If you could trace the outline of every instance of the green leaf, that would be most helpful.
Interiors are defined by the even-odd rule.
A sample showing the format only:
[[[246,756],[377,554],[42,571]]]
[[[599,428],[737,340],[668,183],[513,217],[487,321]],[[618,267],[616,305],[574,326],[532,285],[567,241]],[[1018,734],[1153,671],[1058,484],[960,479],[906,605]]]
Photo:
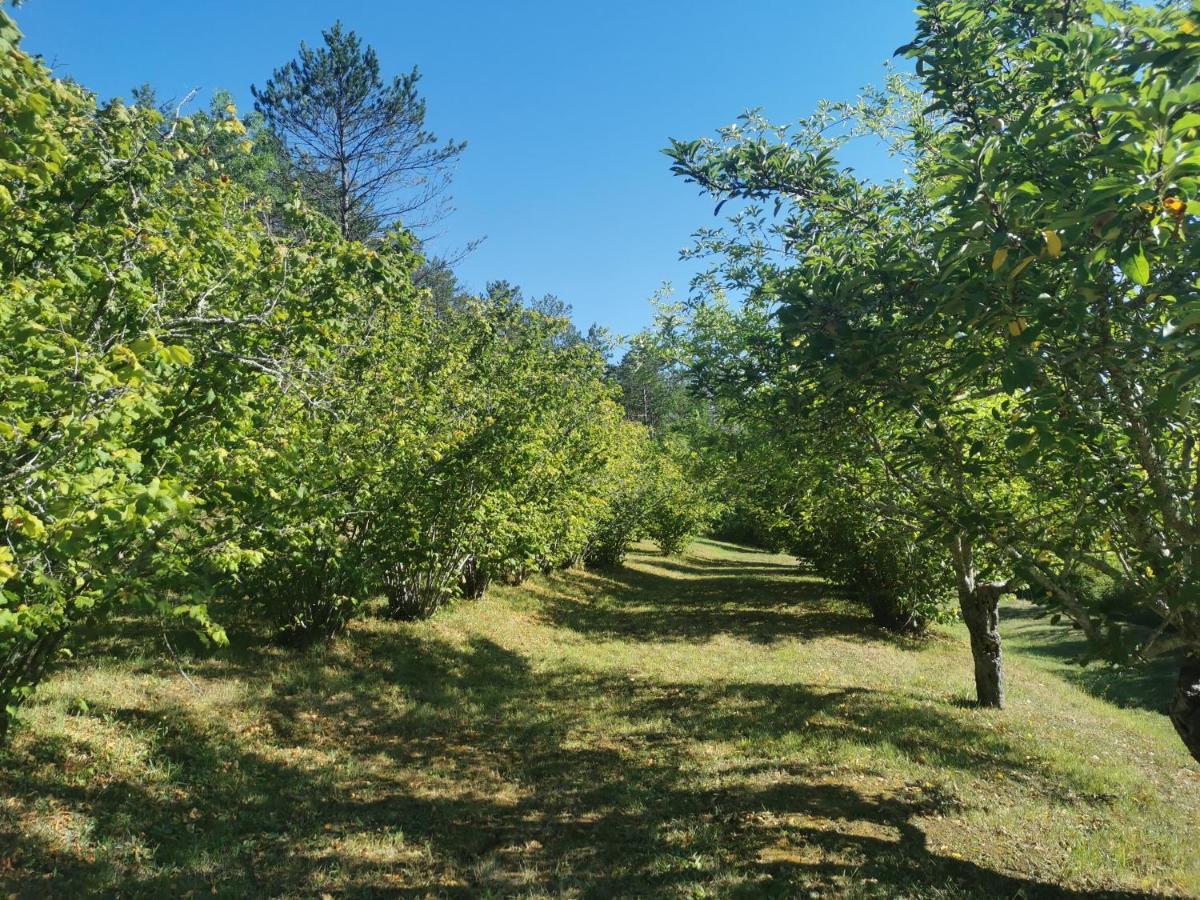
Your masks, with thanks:
[[[180,345],[173,345],[166,348],[167,357],[172,362],[178,365],[191,365],[193,361],[193,355],[187,347]]]
[[[1150,266],[1142,246],[1138,245],[1136,249],[1123,258],[1120,263],[1121,270],[1132,282],[1140,286],[1146,286],[1150,280]]]
[[[1200,127],[1200,113],[1189,113],[1182,116],[1171,125],[1171,131],[1174,133],[1183,132],[1195,128]]]
[[[1114,93],[1105,93],[1098,96],[1092,99],[1092,107],[1099,110],[1110,110],[1130,107],[1129,99],[1125,95]]]

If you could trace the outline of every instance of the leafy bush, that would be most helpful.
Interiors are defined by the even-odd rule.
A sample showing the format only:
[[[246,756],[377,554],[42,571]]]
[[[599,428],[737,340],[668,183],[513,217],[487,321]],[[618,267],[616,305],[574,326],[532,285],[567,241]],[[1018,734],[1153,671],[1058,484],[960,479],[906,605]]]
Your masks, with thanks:
[[[440,321],[429,351],[447,354],[452,364],[441,364],[412,400],[435,412],[428,425],[424,453],[411,473],[392,472],[371,541],[372,557],[399,566],[391,593],[394,615],[427,615],[469,588],[477,592],[492,579],[520,579],[546,562],[553,564],[578,555],[600,500],[598,479],[619,426],[619,410],[602,380],[603,358],[590,346],[563,340],[564,322],[525,308],[506,297],[467,301]]]
[[[645,500],[644,534],[658,545],[665,555],[675,555],[683,551],[695,536],[701,532],[710,519],[710,505],[703,486],[703,481],[694,470],[701,464],[686,449],[682,442],[657,443],[650,449],[651,457],[644,476],[647,480]]]
[[[239,601],[268,617],[287,641],[306,642],[332,637],[374,596],[385,595],[390,616],[420,618],[460,595],[478,596],[493,577],[511,577],[579,560],[598,520],[620,505],[617,457],[627,437],[599,349],[583,342],[560,315],[527,309],[511,295],[437,301],[413,287],[412,274],[422,264],[410,235],[398,230],[366,244],[344,240],[332,222],[272,190],[259,197],[271,153],[255,159],[246,128],[231,108],[168,123],[156,110],[114,102],[101,108],[83,89],[60,81],[16,47],[17,30],[0,12],[0,169],[0,324],[6,335],[0,366],[0,729],[80,626],[109,619],[119,610],[142,608],[190,622],[211,643],[226,639],[209,614],[209,600]]]
[[[12,23],[0,13],[0,118],[5,122],[0,157],[6,176],[0,193],[0,324],[7,338],[0,359],[0,502],[4,540],[0,548],[0,728],[76,628],[133,606],[193,622],[211,642],[225,640],[205,605],[217,583],[262,559],[248,510],[228,473],[253,466],[262,448],[252,426],[277,404],[281,386],[319,338],[315,324],[325,311],[322,279],[336,263],[319,246],[308,256],[312,277],[298,277],[284,246],[265,228],[253,197],[215,169],[181,175],[193,151],[185,121],[166,131],[161,114],[115,102],[100,108],[80,87],[52,79],[43,66],[15,48]]]
[[[819,574],[844,588],[856,599],[868,605],[876,624],[890,631],[918,634],[943,616],[951,593],[947,554],[941,548],[879,522],[850,505],[830,503],[810,515],[793,553],[811,563]]]
[[[583,562],[589,568],[604,569],[617,567],[623,562],[629,547],[642,534],[646,519],[647,484],[646,475],[651,439],[646,427],[627,421],[621,423],[619,435],[602,476],[602,507],[595,517],[582,553]]]
[[[796,542],[792,550],[795,555],[810,562],[818,573],[845,588],[855,599],[867,604],[876,623],[886,629],[903,633],[921,633],[933,622],[944,618],[951,591],[948,555],[942,547],[920,540],[917,536],[881,522],[860,505],[844,497],[833,496],[810,511],[797,531]]]
[[[724,506],[717,514],[711,529],[711,536],[722,541],[768,550],[779,549],[777,540],[772,540],[762,522],[762,513],[748,504],[736,501]]]

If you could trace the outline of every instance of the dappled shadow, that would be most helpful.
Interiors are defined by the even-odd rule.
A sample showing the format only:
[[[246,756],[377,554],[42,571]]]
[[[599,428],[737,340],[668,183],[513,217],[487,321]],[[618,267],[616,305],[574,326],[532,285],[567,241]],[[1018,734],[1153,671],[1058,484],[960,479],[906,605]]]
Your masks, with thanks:
[[[1147,663],[1118,667],[1095,661],[1084,664],[1089,648],[1087,640],[1079,629],[1064,623],[1052,624],[1048,613],[1032,604],[1012,601],[1002,609],[1002,625],[1006,638],[1022,651],[1053,663],[1057,674],[1095,696],[1121,707],[1141,708],[1158,713],[1165,713],[1167,704],[1173,692],[1181,663],[1181,656],[1169,654]]]
[[[922,821],[955,808],[963,800],[929,785],[864,781],[852,786],[835,770],[770,759],[770,742],[786,739],[817,747],[834,742],[894,750],[961,770],[1003,769],[1049,795],[1072,789],[1069,779],[1022,755],[999,734],[929,700],[860,688],[748,683],[672,683],[580,669],[534,671],[523,656],[481,637],[458,645],[403,630],[352,633],[344,651],[283,681],[270,671],[256,702],[255,734],[169,706],[148,710],[118,703],[93,708],[89,715],[142,744],[149,781],[118,771],[94,772],[96,747],[63,738],[29,740],[6,764],[4,789],[30,808],[61,809],[86,818],[94,838],[114,856],[86,858],[59,853],[33,831],[6,817],[0,832],[20,870],[54,873],[50,883],[8,883],[0,868],[0,888],[23,896],[82,895],[110,892],[130,896],[309,896],[328,890],[339,896],[506,896],[527,892],[591,897],[672,896],[722,870],[727,896],[793,896],[801,890],[825,893],[856,883],[872,896],[897,896],[920,884],[960,897],[1077,897],[1085,894],[1005,874],[928,847]],[[737,742],[750,755],[715,786],[698,769],[695,754],[707,741]],[[141,865],[115,852],[130,845],[147,848]],[[1103,803],[1077,794],[1058,799]]]
[[[22,880],[8,884],[0,873],[0,886],[20,897],[93,896],[119,888],[123,895],[166,897],[210,893],[216,881],[233,880],[246,888],[266,891],[270,882],[254,878],[253,855],[272,851],[276,874],[290,883],[303,883],[304,872],[284,850],[293,838],[298,825],[312,820],[327,795],[328,775],[308,772],[279,760],[243,751],[235,734],[201,728],[179,709],[145,710],[118,707],[96,710],[125,736],[143,743],[151,769],[164,775],[163,781],[147,782],[97,766],[95,746],[39,740],[26,747],[20,763],[25,771],[54,771],[52,776],[25,775],[12,792],[55,810],[70,810],[50,822],[59,827],[86,831],[115,853],[67,854],[55,848],[45,835],[4,818],[0,831],[13,848],[11,858],[25,868],[54,874],[42,884]],[[130,870],[127,860],[115,858],[122,849],[144,859],[145,865]],[[215,866],[213,878],[204,873]]]
[[[724,634],[758,643],[772,643],[780,640],[834,636],[854,641],[897,641],[910,645],[913,640],[900,638],[874,625],[864,605],[847,601],[839,590],[799,573],[795,567],[780,563],[755,564],[748,574],[745,561],[689,557],[679,561],[639,560],[637,565],[614,570],[574,572],[556,577],[541,595],[540,614],[552,624],[592,637],[640,641],[680,641],[703,642]]]
[[[452,638],[435,628],[360,622],[336,644],[295,655],[248,645],[193,666],[197,678],[240,679],[247,687],[240,715],[226,718],[168,699],[96,701],[68,734],[28,736],[0,760],[0,895],[43,896],[394,897],[566,896],[594,898],[702,895],[752,898],[814,895],[1066,898],[1152,898],[1152,893],[1074,891],[961,858],[927,839],[929,822],[976,802],[946,787],[791,759],[824,759],[833,746],[856,758],[895,757],[965,775],[998,772],[1054,805],[1103,809],[1111,798],[1092,795],[1084,774],[1029,755],[983,717],[929,696],[862,687],[720,679],[699,682],[540,662],[482,636]],[[729,559],[638,557],[634,567],[607,573],[567,573],[532,585],[539,598],[533,613],[589,639],[704,641],[724,634],[755,641],[832,635],[867,642],[876,634],[865,614],[784,564],[751,562]],[[113,740],[134,745],[137,765],[105,763]],[[64,850],[61,835],[86,832],[93,850]],[[715,771],[705,749],[717,745],[736,748]]]

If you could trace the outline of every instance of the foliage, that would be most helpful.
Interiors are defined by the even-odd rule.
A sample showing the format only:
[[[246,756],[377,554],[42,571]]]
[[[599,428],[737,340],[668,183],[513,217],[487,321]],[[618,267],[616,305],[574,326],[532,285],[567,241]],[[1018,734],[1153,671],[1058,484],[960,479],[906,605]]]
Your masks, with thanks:
[[[166,119],[142,90],[138,106],[98,105],[89,93],[59,80],[17,48],[17,30],[1,15],[2,61],[0,321],[10,338],[0,356],[0,705],[0,732],[47,668],[91,627],[140,610],[193,625],[211,643],[227,639],[209,611],[241,609],[270,621],[284,640],[302,643],[328,639],[381,593],[392,617],[426,616],[464,592],[477,597],[491,580],[574,563],[624,488],[625,430],[598,345],[581,338],[552,298],[527,309],[513,291],[438,299],[413,283],[426,266],[409,231],[372,232],[372,246],[345,238],[344,225],[304,203],[304,189],[283,193],[294,172],[263,117],[244,123],[222,96],[208,113]],[[358,98],[387,119],[408,112],[418,146],[426,145],[412,78],[394,85],[388,97]],[[373,92],[378,65],[367,52],[355,85]],[[327,74],[338,58],[316,53],[309,74]],[[350,37],[331,32],[342,52],[357,53]],[[287,99],[279,82],[264,103]],[[384,148],[399,153],[402,134]]]
[[[560,565],[577,557],[601,496],[599,482],[618,424],[616,408],[602,379],[602,359],[586,345],[560,341],[568,323],[523,307],[507,296],[469,302],[430,333],[430,353],[447,346],[458,347],[453,369],[437,370],[418,394],[426,400],[445,390],[443,409],[433,417],[443,425],[445,441],[408,480],[391,473],[394,494],[382,505],[397,530],[377,529],[378,557],[396,564],[391,576],[401,592],[393,601],[393,614],[404,617],[429,613],[457,594],[467,561],[486,578],[521,577],[535,567]]]
[[[845,587],[853,598],[867,603],[876,624],[889,630],[904,633],[921,633],[933,622],[944,618],[951,583],[948,556],[940,545],[873,515],[860,496],[834,490],[824,492],[819,502],[808,504],[795,530],[794,553],[812,564],[814,570],[832,583]]]
[[[684,376],[672,367],[669,360],[654,344],[652,335],[637,335],[631,340],[629,348],[612,371],[612,379],[621,386],[626,418],[640,422],[656,432],[670,432],[685,426],[695,412],[697,405],[695,399],[689,394]]]
[[[261,558],[228,472],[250,463],[259,450],[252,422],[276,404],[281,384],[317,342],[316,320],[322,313],[321,273],[327,271],[334,248],[317,247],[309,259],[316,278],[296,279],[281,246],[264,226],[255,201],[215,167],[201,175],[184,162],[194,152],[186,122],[176,122],[165,135],[160,113],[115,102],[98,109],[91,94],[51,77],[42,66],[14,47],[12,23],[0,16],[4,30],[2,184],[0,320],[8,337],[0,362],[0,486],[4,541],[0,553],[0,699],[4,715],[30,690],[72,629],[130,607],[149,607],[168,617],[190,619],[214,642],[225,634],[207,615],[205,601],[217,582]]]
[[[1195,652],[1194,538],[1196,431],[1191,306],[1196,288],[1196,243],[1185,236],[1196,214],[1199,41],[1196,10],[1083,2],[928,2],[921,4],[917,39],[901,51],[916,59],[916,90],[899,78],[858,104],[827,104],[792,130],[773,127],[754,114],[710,140],[672,143],[674,169],[735,209],[728,228],[700,232],[700,248],[723,261],[699,286],[749,292],[749,307],[715,344],[705,336],[712,314],[695,309],[688,346],[697,380],[741,401],[794,447],[818,433],[885,476],[886,490],[861,494],[863,511],[946,547],[973,648],[981,703],[1003,704],[997,599],[1024,584],[1067,615],[1107,654],[1124,659],[1180,646]],[[881,129],[909,164],[910,180],[879,186],[836,166],[837,147],[853,134]],[[1105,573],[1157,614],[1160,625],[1147,644],[1076,588],[1085,569]],[[1177,698],[1175,721],[1195,749],[1200,712]]]
[[[439,145],[437,138],[425,129],[426,105],[416,90],[420,75],[416,69],[385,84],[376,52],[338,22],[322,33],[324,45],[313,49],[302,43],[297,58],[276,70],[262,89],[252,88],[257,110],[270,130],[287,146],[318,207],[337,222],[343,237],[363,240],[401,221],[411,229],[429,225],[442,214],[441,200],[450,178],[450,168],[466,145],[449,141]]]
[[[704,459],[678,437],[657,441],[644,477],[647,481],[644,523],[644,535],[657,544],[665,555],[678,555],[706,527],[712,517],[713,505],[706,494],[708,486],[703,473]]]
[[[246,505],[259,511],[259,539],[267,552],[266,562],[240,582],[246,600],[264,602],[287,638],[302,642],[327,637],[344,627],[356,606],[380,586],[373,569],[369,538],[377,527],[378,492],[401,472],[411,469],[429,434],[425,408],[411,409],[421,327],[420,301],[408,278],[418,261],[405,234],[397,234],[377,251],[340,240],[327,221],[324,225],[341,257],[339,266],[328,274],[314,268],[296,275],[320,281],[328,307],[339,312],[326,318],[321,356],[298,375],[292,390],[254,424],[262,452],[238,474]],[[308,255],[296,265],[310,265]]]
[[[581,555],[583,563],[593,569],[614,568],[622,563],[630,546],[644,531],[649,483],[647,477],[653,443],[645,427],[632,422],[623,421],[603,476],[603,508],[592,525]]]
[[[1022,449],[1021,465],[1075,511],[1073,534],[1052,536],[1020,570],[1029,577],[1044,576],[1047,567],[1105,572],[1133,594],[1161,623],[1147,643],[1084,597],[1050,584],[1049,602],[1069,615],[1112,656],[1145,656],[1173,647],[1200,652],[1200,591],[1194,578],[1199,480],[1195,476],[1194,436],[1197,431],[1195,321],[1198,250],[1186,231],[1195,226],[1200,155],[1195,129],[1200,125],[1200,11],[1139,6],[1011,4],[981,18],[945,5],[928,8],[908,53],[917,60],[935,109],[951,124],[928,163],[945,217],[938,236],[945,260],[937,293],[942,313],[976,328],[1008,331],[976,365],[995,366],[1016,396],[1006,441]],[[1178,704],[1193,685],[1181,684],[1175,723],[1194,753],[1200,754],[1200,709]],[[950,29],[953,42],[937,36]],[[1014,43],[1017,33],[1034,39]]]

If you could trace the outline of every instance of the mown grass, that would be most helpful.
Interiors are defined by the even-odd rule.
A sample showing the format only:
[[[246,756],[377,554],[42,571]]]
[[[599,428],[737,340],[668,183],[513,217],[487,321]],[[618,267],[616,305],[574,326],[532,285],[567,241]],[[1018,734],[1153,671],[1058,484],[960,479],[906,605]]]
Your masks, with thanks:
[[[0,895],[43,896],[248,897],[807,897],[1149,897],[1200,895],[1200,775],[1155,707],[1167,688],[1154,675],[1117,683],[1070,667],[1071,637],[1017,606],[1009,610],[1010,709],[999,713],[970,709],[969,661],[962,632],[952,628],[921,642],[894,640],[874,630],[860,608],[801,574],[784,558],[701,541],[680,559],[639,551],[618,573],[561,573],[457,607],[419,626],[362,620],[333,645],[300,655],[258,646],[187,661],[197,694],[152,643],[126,639],[52,679],[40,692],[10,750],[0,757]]]

